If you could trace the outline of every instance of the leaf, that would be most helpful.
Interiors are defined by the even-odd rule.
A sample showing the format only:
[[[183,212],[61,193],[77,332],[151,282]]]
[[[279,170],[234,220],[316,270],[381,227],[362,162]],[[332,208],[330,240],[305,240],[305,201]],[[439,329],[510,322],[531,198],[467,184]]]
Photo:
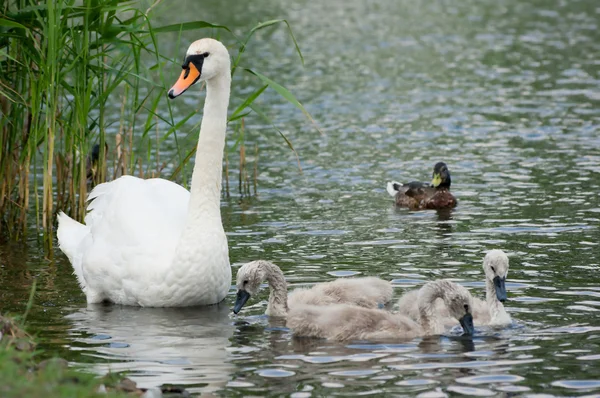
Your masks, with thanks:
[[[228,123],[230,123],[234,121],[238,120],[247,116],[252,112],[250,111],[243,113],[238,115],[234,117],[235,116],[230,116],[228,120]]]
[[[257,31],[266,27],[274,25],[281,23],[285,23],[287,27],[294,44],[297,52],[300,58],[303,65],[304,65],[304,58],[288,21],[284,19],[278,19],[276,20],[272,20],[260,23],[251,30],[249,36],[253,35],[255,31]],[[246,40],[246,44],[247,42],[249,40]]]
[[[5,57],[18,64],[22,66],[24,66],[21,62],[11,56],[3,49],[1,50],[0,51],[0,57]]]
[[[173,172],[169,178],[170,181],[174,180],[181,171],[182,170],[184,165],[187,164],[196,151],[197,147],[194,147],[193,149],[189,151],[185,158],[184,158]]]
[[[262,118],[274,128],[284,140],[288,146],[293,152],[295,154],[300,172],[302,172],[302,170],[299,157],[297,152],[294,148],[291,142],[285,135],[282,131],[278,129],[269,117],[261,110],[254,105],[250,105],[249,107]]]
[[[190,113],[173,126],[161,137],[160,141],[163,142],[174,132],[180,127],[183,125],[192,117],[198,112],[194,111]],[[163,120],[165,123],[169,123],[166,119],[162,118],[159,119]]]
[[[223,29],[233,34],[233,33],[228,27],[221,25],[214,24],[204,21],[195,21],[191,22],[187,22],[163,26],[151,29],[154,33],[175,32],[186,31],[200,29],[208,28]],[[148,33],[147,31],[143,33]]]
[[[250,31],[245,37],[244,41],[238,40],[240,43],[240,48],[238,49],[238,53],[234,60],[231,72],[232,78],[235,73],[239,65],[242,56],[245,51],[247,44],[256,31],[271,26],[275,25],[279,23],[285,23],[287,26],[291,37],[294,43],[296,50],[300,57],[302,64],[304,64],[304,59],[294,35],[289,24],[287,20],[282,19],[272,20],[260,23],[252,29]]]
[[[2,26],[10,28],[18,28],[25,29],[27,32],[29,29],[27,27],[17,22],[4,18],[0,18],[0,26]]]
[[[302,111],[305,115],[314,125],[317,130],[322,134],[315,121],[309,113],[304,107],[295,97],[291,92],[284,87],[260,73],[248,68],[244,68],[248,73],[253,74],[276,91],[285,99],[292,104]]]
[[[256,100],[268,86],[269,85],[264,85],[249,96],[232,114],[229,119],[229,121],[235,120],[238,117],[235,117]]]

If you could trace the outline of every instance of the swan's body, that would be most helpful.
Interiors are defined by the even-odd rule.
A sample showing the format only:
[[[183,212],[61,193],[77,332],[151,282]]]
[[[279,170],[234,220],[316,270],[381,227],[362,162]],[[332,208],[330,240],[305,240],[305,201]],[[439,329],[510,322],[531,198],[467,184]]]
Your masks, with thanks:
[[[501,250],[492,250],[484,257],[483,267],[486,278],[486,300],[484,301],[478,298],[473,298],[473,307],[472,312],[475,322],[479,325],[488,325],[497,326],[510,324],[512,321],[505,309],[503,303],[506,299],[505,281],[509,267],[509,260],[505,253]],[[418,319],[418,308],[416,304],[416,299],[420,290],[413,290],[403,295],[398,302],[399,311],[414,320]],[[446,306],[442,300],[438,299],[435,304],[435,311],[442,323],[446,326],[451,326],[456,324],[456,320],[451,317]],[[464,289],[464,287],[454,283],[448,288],[453,289]]]
[[[401,313],[394,314],[384,310],[364,308],[347,304],[337,304],[325,306],[301,305],[290,308],[287,319],[287,325],[295,336],[323,338],[342,341],[353,340],[376,340],[409,339],[419,336],[439,334],[444,331],[443,325],[438,321],[435,309],[435,303],[437,299],[442,299],[449,309],[451,314],[463,327],[465,334],[469,335],[473,333],[473,321],[470,312],[472,298],[466,289],[449,289],[447,285],[449,281],[439,280],[434,282],[427,283],[419,292],[417,299],[419,319],[416,321]]]
[[[266,314],[271,316],[280,317],[287,317],[288,309],[303,305],[311,305],[324,306],[334,304],[344,303],[367,308],[377,308],[383,306],[392,300],[393,288],[390,282],[374,277],[339,279],[329,282],[319,283],[310,288],[303,288],[295,289],[288,297],[287,288],[287,283],[281,269],[276,265],[267,261],[259,260],[245,264],[237,272],[237,285],[238,289],[237,298],[233,312],[238,313],[249,298],[260,290],[261,282],[268,281],[270,292]]]
[[[162,179],[143,180],[132,176],[123,176],[111,182],[101,184],[92,190],[85,225],[77,222],[61,212],[59,216],[58,239],[61,250],[67,255],[89,303],[108,301],[118,304],[161,307],[174,306],[209,305],[222,301],[229,290],[231,277],[226,236],[221,222],[220,201],[222,166],[231,78],[229,53],[221,43],[212,39],[203,39],[193,43],[188,50],[180,79],[169,92],[169,97],[174,98],[198,81],[206,81],[207,91],[190,192],[175,183]]]
[[[396,206],[409,208],[414,210],[431,209],[446,209],[455,207],[457,204],[457,200],[450,191],[451,181],[450,173],[446,164],[442,162],[438,162],[434,167],[432,184],[416,181],[404,184],[394,181],[387,183],[386,191],[394,198]]]

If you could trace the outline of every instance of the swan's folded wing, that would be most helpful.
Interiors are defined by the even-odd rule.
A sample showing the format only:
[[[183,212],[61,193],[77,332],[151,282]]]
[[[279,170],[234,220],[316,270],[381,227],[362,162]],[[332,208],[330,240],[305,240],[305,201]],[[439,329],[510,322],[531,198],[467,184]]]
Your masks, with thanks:
[[[100,291],[119,291],[126,284],[145,284],[145,279],[169,266],[180,235],[184,228],[189,198],[189,192],[177,184],[161,179],[144,180],[129,176],[124,176],[114,181],[98,185],[90,194],[91,201],[85,221],[91,231],[81,244],[83,272],[89,286],[97,286]]]
[[[177,184],[166,180],[157,178],[145,180],[130,176],[124,176],[111,182],[98,185],[89,195],[88,213],[85,218],[86,225],[92,229],[92,234],[111,233],[115,240],[128,242],[135,241],[145,241],[171,236],[173,232],[181,232],[185,222],[189,197],[189,192]]]

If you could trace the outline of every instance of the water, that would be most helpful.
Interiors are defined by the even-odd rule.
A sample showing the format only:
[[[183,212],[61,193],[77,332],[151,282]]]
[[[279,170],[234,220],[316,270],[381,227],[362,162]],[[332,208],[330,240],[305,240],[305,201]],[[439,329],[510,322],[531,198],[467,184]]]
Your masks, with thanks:
[[[394,282],[397,294],[435,278],[452,278],[469,287],[475,295],[484,296],[482,259],[487,249],[501,248],[511,255],[507,308],[516,323],[499,331],[480,327],[474,340],[458,339],[454,334],[383,345],[376,342],[341,343],[293,338],[283,323],[264,317],[266,290],[237,317],[230,314],[234,291],[223,305],[208,309],[148,309],[87,306],[63,255],[48,262],[34,243],[0,245],[0,308],[21,313],[34,276],[38,277],[36,304],[30,315],[31,327],[39,334],[45,349],[93,372],[128,371],[144,388],[165,383],[182,384],[194,393],[303,396],[382,394],[437,396],[546,394],[555,396],[600,394],[600,298],[599,271],[600,169],[600,9],[596,1],[398,1],[394,0],[327,2],[268,0],[245,2],[224,0],[187,4],[187,14],[233,26],[241,33],[257,21],[285,17],[292,25],[307,59],[303,68],[282,29],[260,32],[248,50],[248,63],[290,87],[318,121],[322,135],[297,111],[270,93],[261,103],[293,142],[302,159],[302,174],[297,169],[294,156],[261,120],[247,119],[249,141],[260,145],[259,197],[224,199],[222,208],[234,271],[245,262],[263,257],[279,264],[292,285],[304,285],[346,275],[376,275]],[[388,179],[428,179],[434,163],[442,159],[449,165],[459,206],[449,214],[394,209],[384,187]],[[180,21],[180,11],[164,6],[155,25]],[[202,95],[192,93],[174,104],[183,115]],[[236,90],[248,90],[248,78],[238,76]]]

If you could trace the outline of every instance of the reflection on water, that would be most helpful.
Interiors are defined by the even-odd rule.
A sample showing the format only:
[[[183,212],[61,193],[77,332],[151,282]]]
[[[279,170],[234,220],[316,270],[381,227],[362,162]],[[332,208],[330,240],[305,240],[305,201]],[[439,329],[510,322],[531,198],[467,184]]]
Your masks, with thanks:
[[[600,197],[600,78],[598,71],[600,9],[596,0],[454,0],[442,1],[386,0],[360,1],[212,0],[186,3],[186,15],[232,26],[240,34],[260,20],[288,18],[304,52],[305,66],[301,66],[283,30],[261,30],[246,50],[247,64],[286,84],[308,108],[325,134],[318,133],[293,106],[285,105],[268,89],[260,105],[291,140],[301,156],[302,174],[297,169],[294,156],[267,125],[249,115],[245,120],[248,147],[259,144],[259,196],[241,201],[236,196],[223,202],[222,211],[235,272],[242,263],[264,257],[280,265],[292,287],[353,275],[375,275],[393,281],[397,295],[435,278],[452,278],[483,298],[485,293],[482,259],[487,250],[500,247],[510,255],[507,309],[516,324],[503,330],[478,327],[474,340],[462,340],[453,334],[386,345],[375,342],[338,343],[293,337],[282,322],[265,318],[266,290],[236,318],[226,312],[232,297],[222,306],[205,310],[145,310],[116,307],[88,308],[64,256],[49,264],[34,247],[0,246],[0,309],[23,311],[32,277],[38,275],[37,301],[28,318],[43,340],[45,348],[95,372],[129,369],[144,388],[168,382],[187,385],[195,392],[217,391],[225,395],[346,396],[369,393],[428,396],[549,394],[559,396],[599,393],[600,329],[599,247]],[[387,180],[427,179],[433,163],[443,160],[450,166],[458,207],[448,212],[395,210],[384,186]],[[160,3],[155,26],[182,21],[180,5]],[[197,108],[203,93],[192,92],[171,106],[181,116]],[[172,48],[177,36],[159,36],[162,44],[179,59],[197,32],[184,32],[182,50]],[[248,78],[236,73],[233,104],[239,104],[239,92],[254,89]]]
[[[209,307],[165,309],[161,308],[134,308],[119,306],[90,305],[66,317],[71,324],[69,331],[69,337],[72,342],[70,349],[88,357],[85,368],[98,374],[127,371],[131,378],[143,385],[149,380],[152,385],[171,384],[187,385],[190,392],[198,391],[207,392],[222,389],[230,378],[234,368],[229,362],[230,339],[235,329],[229,317],[230,310],[228,305],[218,305]]]

